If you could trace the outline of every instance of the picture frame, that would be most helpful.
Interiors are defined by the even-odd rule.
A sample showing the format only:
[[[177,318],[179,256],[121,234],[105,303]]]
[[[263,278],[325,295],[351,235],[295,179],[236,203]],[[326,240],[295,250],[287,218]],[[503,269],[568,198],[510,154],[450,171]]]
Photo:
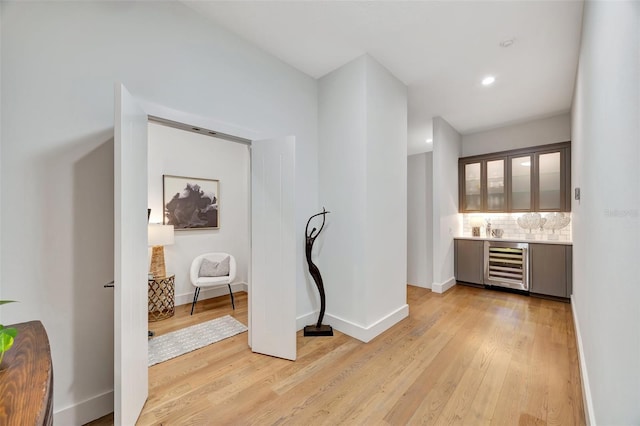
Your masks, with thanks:
[[[220,184],[220,180],[169,175],[163,175],[163,224],[173,225],[175,230],[214,229],[220,229]]]

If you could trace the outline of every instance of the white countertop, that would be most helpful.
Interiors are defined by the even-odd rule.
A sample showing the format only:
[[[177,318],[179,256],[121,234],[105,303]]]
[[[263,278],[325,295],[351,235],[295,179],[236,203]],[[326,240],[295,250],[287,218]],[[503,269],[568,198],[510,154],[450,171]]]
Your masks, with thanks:
[[[507,238],[493,238],[483,237],[461,236],[455,236],[454,239],[472,240],[489,241],[512,242],[516,242],[538,244],[550,244],[573,245],[572,241],[564,240],[544,240],[540,239],[532,240],[527,239]]]

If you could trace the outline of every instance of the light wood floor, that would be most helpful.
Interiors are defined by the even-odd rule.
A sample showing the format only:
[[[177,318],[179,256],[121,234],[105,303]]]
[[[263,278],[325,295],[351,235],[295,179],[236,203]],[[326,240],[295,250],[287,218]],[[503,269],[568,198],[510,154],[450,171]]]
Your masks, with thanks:
[[[337,331],[334,337],[297,338],[298,360],[291,362],[250,353],[246,333],[149,368],[149,397],[139,420],[139,425],[274,424],[313,425],[361,424],[368,425],[440,424],[481,425],[585,425],[574,330],[570,304],[457,285],[442,296],[417,287],[408,287],[409,317],[366,345]],[[232,312],[227,296],[197,305],[197,316],[189,317],[190,306],[180,306],[174,318],[149,325],[159,333]],[[239,294],[233,316],[247,324],[247,294]],[[93,424],[110,424],[113,417],[103,419]]]

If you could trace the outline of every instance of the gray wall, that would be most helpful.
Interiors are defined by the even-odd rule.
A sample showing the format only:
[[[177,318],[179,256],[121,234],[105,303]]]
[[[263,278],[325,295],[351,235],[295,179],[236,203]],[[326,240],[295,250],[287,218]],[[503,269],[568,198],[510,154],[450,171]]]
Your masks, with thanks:
[[[572,202],[574,253],[573,306],[579,338],[582,373],[591,423],[602,425],[623,425],[640,424],[640,264],[640,80],[640,2],[620,2],[588,1],[585,5],[579,66],[573,104],[572,127],[572,180],[574,187],[581,187],[581,200]]]
[[[418,287],[430,288],[433,281],[433,154],[429,152],[407,156],[408,165],[407,202],[407,214],[408,218],[407,229],[407,283]]]

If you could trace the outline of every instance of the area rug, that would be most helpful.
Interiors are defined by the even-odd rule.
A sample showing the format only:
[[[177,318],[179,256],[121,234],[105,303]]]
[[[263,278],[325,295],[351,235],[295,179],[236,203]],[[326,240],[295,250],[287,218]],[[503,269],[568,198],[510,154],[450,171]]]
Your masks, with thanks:
[[[168,360],[211,344],[244,332],[248,330],[247,327],[229,315],[195,325],[169,333],[150,339],[148,343],[148,365],[151,366]]]

